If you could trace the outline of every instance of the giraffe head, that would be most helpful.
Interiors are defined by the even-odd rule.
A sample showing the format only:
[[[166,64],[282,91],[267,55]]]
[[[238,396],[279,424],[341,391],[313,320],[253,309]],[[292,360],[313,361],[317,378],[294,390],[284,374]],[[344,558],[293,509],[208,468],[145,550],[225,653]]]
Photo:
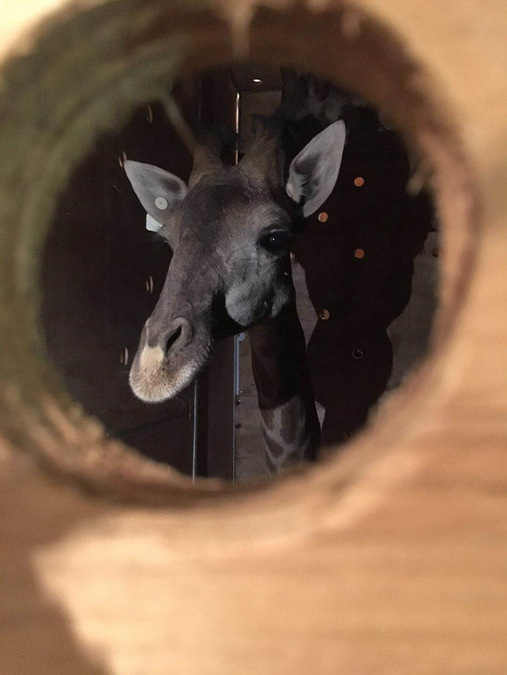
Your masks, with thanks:
[[[345,138],[345,124],[340,121],[329,126],[312,140],[292,161],[286,182],[281,179],[279,143],[276,135],[264,130],[238,166],[227,166],[222,163],[216,147],[209,145],[197,147],[188,187],[179,177],[157,167],[132,161],[125,161],[125,170],[140,201],[150,216],[161,225],[158,233],[167,240],[173,251],[173,257],[156,307],[143,329],[138,350],[130,370],[130,384],[137,397],[148,402],[159,402],[170,398],[187,386],[207,360],[217,336],[231,335],[278,314],[293,297],[289,258],[289,245],[298,221],[314,212],[331,193],[338,175]]]

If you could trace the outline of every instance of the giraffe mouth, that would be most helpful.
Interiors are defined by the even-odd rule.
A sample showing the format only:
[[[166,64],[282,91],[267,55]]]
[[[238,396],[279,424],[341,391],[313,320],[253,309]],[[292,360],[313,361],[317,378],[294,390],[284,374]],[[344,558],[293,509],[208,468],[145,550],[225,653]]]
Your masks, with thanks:
[[[132,368],[130,372],[129,382],[132,390],[136,397],[147,403],[160,403],[170,399],[185,389],[195,378],[200,369],[199,365],[191,364],[187,364],[173,376],[169,377],[165,371],[152,371],[147,374],[136,371]]]
[[[207,361],[212,350],[212,342],[210,338],[202,350],[190,349],[183,350],[175,358],[170,354],[166,356],[160,347],[152,347],[146,344],[139,348],[131,368],[129,376],[129,384],[136,397],[147,403],[160,403],[172,398],[189,386],[194,380]]]

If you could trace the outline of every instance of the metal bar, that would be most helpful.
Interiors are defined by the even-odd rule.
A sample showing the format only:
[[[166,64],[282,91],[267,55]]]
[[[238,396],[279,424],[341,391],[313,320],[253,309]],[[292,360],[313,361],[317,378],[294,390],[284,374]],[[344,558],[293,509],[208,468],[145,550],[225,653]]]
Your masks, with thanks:
[[[192,442],[192,481],[195,482],[197,474],[197,464],[198,442],[198,414],[199,410],[198,397],[198,378],[196,378],[194,382],[193,393],[193,419]]]

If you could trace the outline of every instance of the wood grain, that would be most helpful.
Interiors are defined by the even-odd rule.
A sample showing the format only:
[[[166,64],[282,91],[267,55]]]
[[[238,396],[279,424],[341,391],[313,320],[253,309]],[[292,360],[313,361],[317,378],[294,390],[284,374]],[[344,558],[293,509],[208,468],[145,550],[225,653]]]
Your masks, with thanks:
[[[251,45],[253,57],[268,49],[272,58],[300,58],[325,75],[338,68],[346,85],[355,80],[358,89],[383,107],[420,150],[431,169],[444,224],[444,285],[433,350],[424,368],[383,406],[369,428],[339,456],[331,456],[308,474],[298,473],[281,481],[233,491],[217,483],[198,484],[193,490],[182,478],[142,463],[117,445],[104,446],[99,430],[63,404],[50,380],[43,389],[29,359],[13,346],[2,369],[0,532],[0,673],[7,675],[59,673],[110,674],[344,673],[386,675],[503,675],[507,670],[507,454],[507,171],[505,153],[507,134],[507,84],[505,76],[507,6],[492,0],[407,1],[312,2],[311,12],[286,0],[270,0],[252,24]],[[19,2],[15,19],[1,26],[4,49],[13,44],[31,49],[28,26],[39,26],[46,2]],[[391,29],[428,69],[386,69],[384,78],[367,59],[370,47],[380,67],[383,55],[401,54]],[[197,64],[231,53],[201,23],[196,29]],[[7,302],[11,292],[2,294],[2,336],[14,323]],[[226,15],[242,2],[200,2]],[[132,27],[138,10],[152,11],[153,4],[128,0]],[[372,27],[362,10],[373,12],[390,30]],[[178,12],[191,26],[190,9],[157,7],[160,12]],[[346,28],[347,51],[334,32],[341,21]],[[92,9],[106,21],[106,7],[99,0]],[[2,283],[9,286],[4,261]],[[7,214],[11,196],[4,190]],[[155,24],[153,40],[164,26]],[[76,489],[76,479],[89,490]],[[3,68],[10,66],[2,50]],[[23,385],[18,391],[14,371]],[[63,0],[53,6],[71,7]]]

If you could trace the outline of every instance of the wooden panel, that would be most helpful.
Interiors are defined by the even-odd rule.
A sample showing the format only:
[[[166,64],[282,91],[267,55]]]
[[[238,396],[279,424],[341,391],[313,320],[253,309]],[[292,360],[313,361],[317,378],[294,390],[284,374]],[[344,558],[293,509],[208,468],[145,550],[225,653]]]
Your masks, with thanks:
[[[223,127],[234,133],[236,121],[236,96],[237,92],[229,69],[216,69],[211,72],[205,73],[201,78],[201,120],[204,125],[208,125],[217,128]]]
[[[144,210],[134,193],[121,165],[123,156],[161,166],[187,180],[191,169],[191,156],[170,124],[162,106],[155,102],[136,111],[127,125],[118,135],[104,138],[77,172],[61,200],[46,246],[42,272],[43,302],[41,317],[50,356],[61,372],[67,389],[86,411],[102,420],[110,434],[120,437],[150,457],[166,462],[187,473],[192,473],[193,385],[170,402],[146,405],[135,398],[128,385],[128,372],[137,347],[142,327],[154,308],[165,278],[172,252],[156,234],[146,231]],[[232,339],[220,344],[200,388],[200,420],[198,473],[232,479],[234,462],[234,393],[231,389],[234,368]],[[236,91],[227,71],[218,71],[199,80],[181,83],[173,93],[188,124],[195,125],[200,116],[205,124],[227,127],[234,133],[236,101]],[[207,419],[221,420],[220,433],[213,424],[208,430]],[[174,434],[168,434],[171,418],[174,422]],[[204,391],[209,382],[213,396]]]
[[[43,302],[41,316],[50,357],[59,369],[68,390],[83,406],[86,411],[100,419],[110,434],[120,436],[148,456],[169,462],[185,472],[191,472],[193,388],[164,404],[146,405],[135,398],[128,384],[128,372],[137,348],[142,326],[153,310],[165,279],[171,252],[159,237],[145,230],[145,212],[134,193],[121,165],[123,154],[133,159],[159,165],[187,179],[191,168],[191,157],[167,119],[161,106],[155,103],[137,110],[124,130],[117,135],[103,138],[83,165],[79,167],[62,197],[46,244],[42,269]],[[192,101],[188,94],[182,98],[189,115],[196,114],[198,99],[196,90]],[[167,432],[170,419],[175,420],[175,438],[153,427],[161,423]],[[154,436],[150,439],[149,428],[154,428]]]
[[[193,442],[193,411],[189,402],[188,414],[177,417],[174,413],[163,418],[157,424],[151,424],[146,427],[116,435],[124,442],[130,446],[140,449],[143,454],[159,462],[168,463],[185,474],[192,475],[193,471],[193,456],[192,452]]]
[[[0,671],[8,675],[175,673],[217,675],[302,673],[376,675],[504,675],[507,669],[506,527],[507,313],[507,221],[505,143],[507,132],[505,75],[507,6],[484,0],[411,2],[396,0],[329,3],[324,13],[280,0],[274,13],[263,8],[249,38],[253,58],[281,55],[331,75],[334,67],[384,105],[417,142],[433,168],[444,224],[444,288],[435,348],[421,376],[388,403],[368,430],[346,449],[312,470],[261,488],[231,491],[212,481],[191,482],[147,462],[141,463],[117,444],[104,442],[88,420],[82,420],[42,379],[24,333],[23,295],[11,281],[23,271],[19,261],[27,252],[12,234],[21,225],[37,225],[28,208],[19,219],[19,194],[35,201],[28,182],[38,167],[42,173],[41,149],[61,147],[55,130],[34,114],[34,90],[46,76],[60,85],[51,91],[66,109],[83,86],[83,72],[111,73],[115,45],[142,44],[148,23],[153,47],[161,34],[170,44],[168,25],[191,32],[194,56],[232,58],[223,16],[244,2],[212,2],[222,10],[217,20],[210,9],[204,16],[179,4],[130,2],[129,14],[99,1],[67,31],[53,26],[51,49],[4,69],[3,87],[14,87],[2,110],[1,148],[18,151],[0,154],[2,200],[0,257],[2,354],[0,404],[1,436],[27,453],[1,447],[0,500]],[[22,45],[29,58],[34,25],[48,27],[42,3],[23,2],[5,16],[0,52]],[[436,74],[438,85],[413,61],[404,61],[410,49]],[[74,487],[76,480],[117,501],[95,498]],[[73,55],[77,68],[59,80],[60,67]],[[40,469],[42,462],[59,470],[50,480]],[[480,196],[482,208],[479,221],[472,194]],[[470,242],[477,242],[477,256],[471,265]],[[54,2],[72,15],[75,4]],[[117,38],[103,43],[105,27]],[[372,8],[368,21],[359,12]]]

